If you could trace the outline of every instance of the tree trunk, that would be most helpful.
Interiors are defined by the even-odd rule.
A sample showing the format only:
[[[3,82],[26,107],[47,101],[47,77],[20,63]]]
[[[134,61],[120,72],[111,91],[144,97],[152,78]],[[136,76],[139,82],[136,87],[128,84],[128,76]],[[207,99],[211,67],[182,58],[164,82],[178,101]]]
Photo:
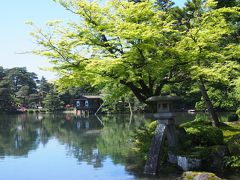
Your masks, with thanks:
[[[204,83],[203,79],[200,76],[199,85],[200,91],[203,98],[205,104],[207,108],[209,113],[211,114],[212,120],[212,125],[216,127],[220,126],[219,125],[219,121],[218,116],[215,111],[212,103],[207,93]]]
[[[123,80],[120,80],[120,83],[128,87],[129,89],[130,87],[130,89],[140,102],[146,103],[145,102],[148,97],[146,94],[147,91],[145,89],[139,88],[135,85],[134,84],[133,82],[127,82]]]

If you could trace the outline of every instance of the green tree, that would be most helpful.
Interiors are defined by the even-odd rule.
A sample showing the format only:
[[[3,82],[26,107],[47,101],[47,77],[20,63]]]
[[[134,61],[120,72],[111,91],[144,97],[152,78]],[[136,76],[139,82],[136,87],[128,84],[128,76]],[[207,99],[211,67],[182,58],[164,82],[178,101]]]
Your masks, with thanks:
[[[8,111],[12,109],[14,104],[13,99],[11,95],[10,82],[7,80],[6,75],[6,70],[2,67],[0,67],[0,110]]]
[[[2,80],[5,75],[5,71],[3,67],[0,66],[0,80]]]
[[[174,2],[170,0],[156,0],[156,2],[155,2],[157,6],[160,10],[166,11],[172,8],[174,4]]]
[[[11,96],[10,85],[8,81],[4,79],[3,79],[1,80],[0,81],[0,110],[9,111],[13,109],[14,105],[13,97]]]
[[[228,7],[229,7],[238,6],[236,5],[240,6],[240,1],[238,0],[217,0],[217,8]]]
[[[28,98],[30,89],[29,86],[25,85],[21,87],[16,93],[16,97],[20,99],[20,102],[22,106],[27,107],[29,102],[28,103]]]
[[[29,72],[28,72],[26,68],[18,67],[9,69],[5,69],[2,67],[0,67],[0,109],[9,110],[7,111],[16,109],[17,106],[34,107],[41,105],[42,98],[43,94],[46,95],[50,89],[52,85],[47,82],[45,78],[43,78],[39,81],[35,73]],[[37,88],[37,82],[39,83],[40,81],[40,84]]]
[[[40,93],[41,93],[45,94],[49,92],[52,87],[52,84],[47,81],[45,77],[43,77],[39,80],[38,84],[39,83],[38,89]]]
[[[8,69],[6,71],[6,75],[11,84],[11,86],[12,90],[16,93],[17,92],[21,89],[22,86],[28,86],[29,88],[29,93],[35,93],[37,88],[36,85],[37,75],[34,73],[26,71],[28,70],[24,67],[18,67],[14,68]]]
[[[199,0],[187,1],[186,7],[181,8],[168,6],[164,10],[163,5],[167,5],[171,1],[149,1],[145,0],[137,1],[119,0],[107,1],[107,5],[100,4],[96,1],[78,0],[67,1],[63,0],[55,0],[68,10],[80,17],[82,21],[64,24],[59,21],[49,22],[48,27],[49,31],[47,32],[36,27],[31,23],[37,30],[32,34],[36,39],[39,44],[39,50],[33,53],[48,57],[50,61],[54,64],[53,70],[58,72],[60,77],[57,84],[63,89],[69,86],[77,86],[86,84],[90,84],[102,89],[109,85],[113,87],[121,87],[128,94],[130,90],[137,97],[139,101],[144,102],[148,97],[162,94],[163,88],[181,82],[191,81],[194,85],[199,87],[204,102],[206,107],[211,114],[213,121],[213,125],[217,126],[219,121],[214,109],[213,103],[209,94],[209,88],[215,84],[221,84],[222,87],[231,86],[239,75],[239,46],[236,42],[229,39],[238,29],[235,21],[239,15],[239,8],[235,7],[223,8],[217,8],[217,2],[210,0]],[[232,21],[226,20],[226,14],[234,20]],[[112,88],[113,91],[118,89]],[[161,5],[156,6],[157,3]]]
[[[214,109],[213,103],[209,96],[208,90],[213,83],[220,83],[227,86],[231,84],[239,75],[240,66],[237,60],[235,59],[239,57],[239,45],[237,44],[226,42],[226,37],[230,35],[235,30],[234,27],[225,20],[224,15],[227,13],[235,16],[239,16],[239,9],[233,8],[227,8],[215,9],[216,5],[216,2],[211,0],[208,1],[196,0],[186,3],[185,9],[187,13],[181,21],[185,23],[180,28],[184,29],[182,40],[178,44],[178,48],[181,52],[181,54],[188,63],[191,77],[198,85],[206,107],[212,116],[214,126],[218,126],[219,122],[218,117]]]
[[[32,34],[36,39],[39,44],[39,51],[33,52],[43,56],[47,56],[54,65],[53,69],[59,73],[60,77],[57,84],[64,89],[67,86],[78,86],[84,84],[89,84],[102,88],[108,84],[120,84],[133,93],[141,102],[145,102],[148,97],[161,94],[161,90],[164,85],[168,83],[174,83],[185,79],[184,73],[180,73],[176,76],[178,67],[182,65],[182,59],[177,58],[175,46],[179,35],[175,29],[174,22],[171,15],[160,10],[155,5],[155,1],[142,1],[137,3],[133,2],[116,0],[108,2],[106,6],[101,5],[94,1],[89,2],[84,0],[76,1],[72,1],[57,1],[67,9],[81,18],[81,21],[64,25],[57,21],[48,23],[51,32],[46,32],[36,27],[36,32]]]
[[[42,102],[45,97],[46,97],[47,93],[49,93],[49,91],[53,88],[53,84],[49,83],[46,79],[47,78],[43,77],[38,81],[38,90],[39,102],[39,106],[42,106]]]
[[[61,110],[63,107],[63,103],[60,98],[58,94],[55,90],[52,89],[46,96],[43,101],[44,107],[50,110],[51,111]]]

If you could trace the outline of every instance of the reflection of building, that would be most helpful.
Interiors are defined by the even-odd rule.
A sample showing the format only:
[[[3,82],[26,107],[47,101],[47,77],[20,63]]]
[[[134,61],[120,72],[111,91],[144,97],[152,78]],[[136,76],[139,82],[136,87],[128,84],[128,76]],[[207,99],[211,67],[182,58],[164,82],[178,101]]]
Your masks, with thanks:
[[[101,105],[102,101],[101,96],[97,95],[82,95],[78,98],[74,99],[74,104],[76,108],[77,111],[80,111],[80,114],[93,114],[98,110]]]
[[[103,123],[102,122],[97,116],[91,115],[87,117],[79,116],[74,116],[70,119],[72,120],[66,120],[61,124],[61,128],[70,129],[74,131],[75,130],[81,131],[82,132],[86,131],[93,132],[97,132],[103,127]]]

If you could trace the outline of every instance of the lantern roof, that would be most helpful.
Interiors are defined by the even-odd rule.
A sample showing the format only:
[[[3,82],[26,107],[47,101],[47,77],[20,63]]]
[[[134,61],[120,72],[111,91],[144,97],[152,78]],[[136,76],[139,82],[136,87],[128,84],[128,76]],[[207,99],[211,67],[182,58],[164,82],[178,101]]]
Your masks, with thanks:
[[[148,102],[152,102],[167,101],[174,101],[182,99],[178,96],[171,96],[167,95],[169,96],[153,96],[147,99],[146,101]]]

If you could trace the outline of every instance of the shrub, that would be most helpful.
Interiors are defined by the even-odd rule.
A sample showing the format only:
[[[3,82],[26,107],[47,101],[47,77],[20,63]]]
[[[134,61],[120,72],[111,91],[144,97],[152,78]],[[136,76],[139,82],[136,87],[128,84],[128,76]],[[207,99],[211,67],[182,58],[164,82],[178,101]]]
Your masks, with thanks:
[[[232,168],[240,168],[240,156],[228,156],[224,158],[225,165]]]
[[[232,155],[236,155],[240,156],[240,134],[236,135],[235,135],[227,142],[227,146],[230,154]]]
[[[181,127],[184,127],[187,133],[187,134],[191,140],[193,146],[200,146],[198,145],[205,146],[219,145],[223,144],[223,133],[220,128],[210,126],[209,123],[210,122],[193,121],[181,125]]]
[[[158,122],[154,121],[149,124],[150,123],[146,123],[141,127],[135,130],[133,137],[134,141],[134,150],[138,153],[140,153],[144,155],[145,157],[143,158],[146,158],[146,156],[149,150],[152,138],[154,134],[157,124],[157,123]]]
[[[184,123],[179,126],[185,128],[186,128],[198,126],[211,126],[212,123],[210,121],[206,121],[206,120],[201,118],[197,118],[196,120]]]

